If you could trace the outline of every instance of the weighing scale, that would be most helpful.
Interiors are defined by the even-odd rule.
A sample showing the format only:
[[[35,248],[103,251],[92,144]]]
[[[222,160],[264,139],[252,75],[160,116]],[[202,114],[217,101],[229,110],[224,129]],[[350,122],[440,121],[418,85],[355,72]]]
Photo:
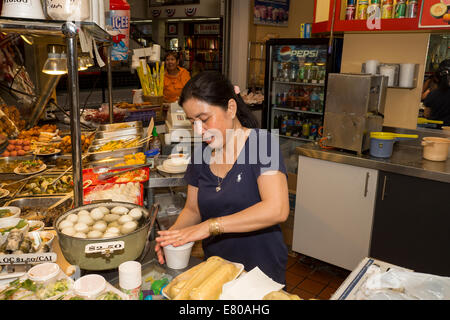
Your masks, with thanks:
[[[175,103],[171,103],[167,114],[167,118],[165,122],[166,128],[165,142],[167,144],[183,142],[202,142],[202,137],[199,135],[194,136],[193,126],[192,125],[181,106],[176,102]]]

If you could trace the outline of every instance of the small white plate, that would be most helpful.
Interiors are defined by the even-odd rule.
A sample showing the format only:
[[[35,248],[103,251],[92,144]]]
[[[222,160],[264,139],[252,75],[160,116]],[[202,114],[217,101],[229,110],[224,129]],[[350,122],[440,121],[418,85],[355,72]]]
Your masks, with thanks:
[[[39,170],[34,172],[26,173],[22,173],[18,172],[18,168],[17,166],[14,170],[14,173],[20,175],[31,175],[36,174],[45,170],[46,170],[47,167],[46,164],[43,164]]]
[[[6,189],[0,189],[0,199],[3,198],[7,197],[10,193],[10,191]]]
[[[183,168],[179,170],[169,170],[165,169],[162,165],[158,165],[160,166],[157,166],[157,169],[162,172],[164,173],[173,174],[180,174],[186,172],[187,169],[185,168]]]

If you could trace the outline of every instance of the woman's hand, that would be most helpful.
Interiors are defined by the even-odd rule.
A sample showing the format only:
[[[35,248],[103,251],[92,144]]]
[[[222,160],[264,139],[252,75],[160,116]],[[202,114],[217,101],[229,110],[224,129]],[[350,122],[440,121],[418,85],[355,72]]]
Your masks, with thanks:
[[[164,263],[163,247],[170,245],[172,245],[175,247],[181,246],[187,243],[202,240],[207,238],[210,236],[209,227],[209,223],[210,222],[206,221],[199,224],[191,226],[178,230],[158,231],[159,237],[156,238],[157,245],[156,243],[155,249],[159,263],[162,264]]]

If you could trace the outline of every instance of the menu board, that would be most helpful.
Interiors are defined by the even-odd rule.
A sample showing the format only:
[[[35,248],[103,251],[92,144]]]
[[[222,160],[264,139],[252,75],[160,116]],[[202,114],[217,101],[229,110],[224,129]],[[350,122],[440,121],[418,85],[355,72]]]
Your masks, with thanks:
[[[450,0],[423,0],[422,3],[420,15],[419,26],[421,28],[450,28],[450,13],[448,12],[450,8]]]

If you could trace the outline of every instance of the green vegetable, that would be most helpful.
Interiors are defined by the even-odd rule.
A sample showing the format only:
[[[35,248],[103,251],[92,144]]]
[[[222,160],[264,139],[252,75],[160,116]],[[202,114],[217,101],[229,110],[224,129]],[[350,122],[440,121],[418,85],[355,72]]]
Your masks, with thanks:
[[[70,300],[86,300],[84,298],[77,296],[75,296],[69,299]]]
[[[122,298],[117,294],[113,292],[109,291],[101,295],[96,299],[98,300],[122,300]]]
[[[0,218],[2,218],[6,217],[11,216],[11,211],[8,209],[0,209]]]

